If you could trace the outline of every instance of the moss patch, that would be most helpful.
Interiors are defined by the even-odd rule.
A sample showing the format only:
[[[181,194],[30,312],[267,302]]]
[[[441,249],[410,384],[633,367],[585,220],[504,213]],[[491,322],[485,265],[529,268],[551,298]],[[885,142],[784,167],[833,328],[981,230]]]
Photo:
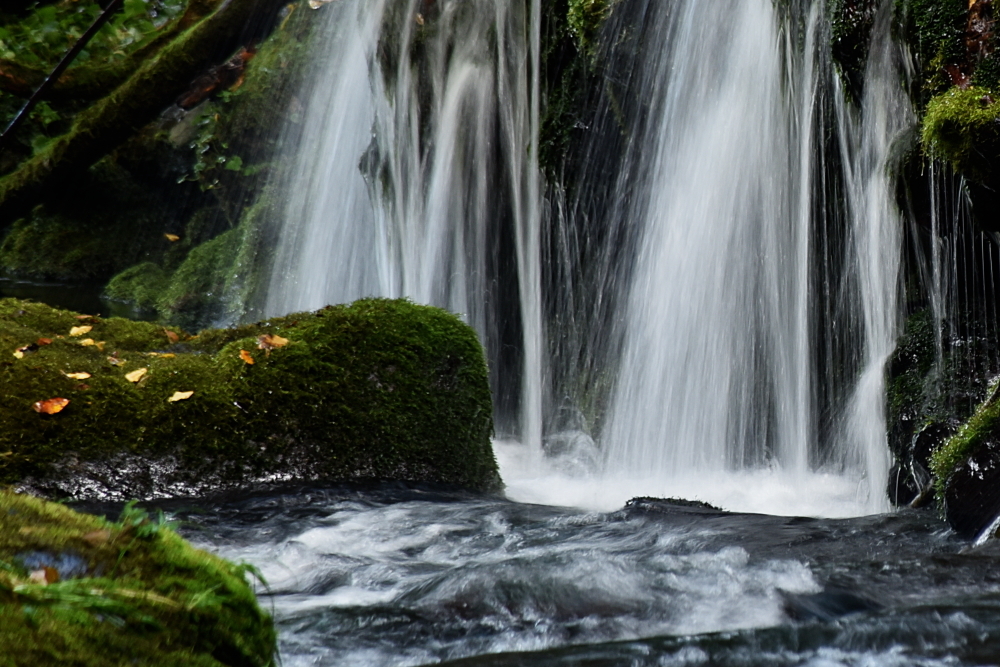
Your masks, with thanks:
[[[0,413],[0,483],[14,483],[57,496],[130,498],[217,492],[269,480],[321,480],[388,479],[445,483],[483,491],[498,490],[500,482],[491,447],[492,413],[485,363],[476,334],[456,317],[441,310],[400,301],[372,299],[231,329],[206,331],[193,340],[149,323],[112,319],[77,320],[72,313],[29,302],[0,299],[0,382],[5,394]],[[37,414],[33,403],[55,397],[70,399],[69,405],[59,414]],[[258,347],[258,336],[276,334],[290,342],[267,353]],[[68,335],[81,322],[93,328],[77,337]],[[147,373],[135,383],[125,375],[145,367]],[[195,392],[186,400],[168,402],[175,392]],[[245,363],[240,350],[247,351],[256,363]],[[69,378],[67,373],[88,373],[89,378]],[[31,349],[41,337],[53,341]],[[28,345],[20,359],[13,352]]]
[[[168,527],[133,507],[128,507],[118,523],[74,512],[65,507],[6,490],[0,490],[0,644],[5,650],[3,664],[31,666],[70,665],[97,667],[131,664],[154,665],[193,665],[204,667],[273,665],[276,635],[270,617],[261,611],[247,581],[248,567],[235,565],[191,547]]]
[[[958,432],[943,443],[941,447],[930,456],[931,470],[935,477],[935,485],[940,498],[943,494],[949,479],[955,469],[978,451],[989,436],[995,434],[1000,424],[1000,400],[997,400],[1000,393],[1000,383],[994,382],[988,397],[976,410],[972,416],[959,428]]]
[[[989,90],[973,86],[964,90],[953,88],[933,98],[929,103],[923,120],[921,134],[923,145],[932,155],[949,161],[958,172],[977,180],[987,178],[995,171],[997,158],[1000,153],[1000,96],[993,95]]]

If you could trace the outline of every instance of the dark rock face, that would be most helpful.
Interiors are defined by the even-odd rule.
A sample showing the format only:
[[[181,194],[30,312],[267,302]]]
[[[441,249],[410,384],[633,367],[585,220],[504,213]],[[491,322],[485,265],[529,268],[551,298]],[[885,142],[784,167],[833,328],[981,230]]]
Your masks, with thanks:
[[[990,525],[1000,511],[1000,438],[1000,434],[993,433],[983,444],[981,448],[954,471],[947,481],[944,496],[946,518],[954,530],[965,537],[973,537]]]

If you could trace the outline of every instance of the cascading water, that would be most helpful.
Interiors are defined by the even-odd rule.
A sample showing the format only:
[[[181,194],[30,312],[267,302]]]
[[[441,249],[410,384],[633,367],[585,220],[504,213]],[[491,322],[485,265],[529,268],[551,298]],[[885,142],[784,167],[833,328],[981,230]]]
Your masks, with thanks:
[[[492,367],[500,433],[516,435],[528,449],[502,448],[501,459],[546,468],[540,449],[544,405],[564,405],[564,385],[610,376],[595,403],[608,405],[599,435],[601,454],[574,445],[568,453],[601,464],[569,466],[585,473],[590,492],[532,499],[614,505],[624,500],[605,491],[617,479],[626,495],[638,490],[659,495],[692,495],[745,507],[747,499],[713,496],[705,488],[742,485],[727,474],[769,468],[791,492],[787,499],[750,507],[772,511],[852,514],[883,510],[887,454],[881,405],[882,367],[893,346],[897,324],[898,225],[884,171],[892,139],[911,119],[901,88],[898,49],[889,39],[890,3],[883,3],[860,111],[845,103],[829,56],[823,3],[730,2],[724,7],[688,0],[645,8],[644,48],[630,83],[648,103],[626,123],[637,129],[624,151],[632,156],[600,224],[624,230],[592,270],[570,252],[542,260],[540,225],[543,218],[535,150],[538,128],[538,5],[501,0],[475,9],[465,2],[372,2],[329,5],[325,45],[305,108],[303,125],[289,134],[298,165],[285,185],[289,198],[267,299],[267,313],[282,313],[370,295],[403,296],[461,313],[483,336]],[[612,353],[590,361],[589,375],[576,374],[548,393],[544,310],[551,341],[576,339],[587,308],[598,299],[613,315],[587,335]],[[606,273],[600,296],[592,279],[573,287],[591,291],[560,300],[541,293],[561,265],[574,265],[566,273]],[[821,468],[843,502],[838,508],[797,504]],[[837,151],[843,170],[830,194],[823,151]],[[608,173],[594,168],[577,189],[585,193]],[[818,391],[828,375],[845,376],[830,390]],[[556,419],[547,442],[564,442]],[[574,226],[572,211],[552,224]],[[814,275],[836,263],[819,287]],[[826,238],[827,217],[840,236]]]

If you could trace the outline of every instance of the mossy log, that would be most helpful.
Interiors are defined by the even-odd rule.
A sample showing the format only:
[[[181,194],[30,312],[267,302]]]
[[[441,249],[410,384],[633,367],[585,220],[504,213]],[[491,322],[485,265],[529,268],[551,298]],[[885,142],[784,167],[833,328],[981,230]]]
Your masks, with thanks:
[[[196,21],[143,65],[111,93],[79,114],[69,132],[55,139],[37,154],[14,171],[0,180],[0,224],[13,221],[15,216],[34,204],[41,194],[86,168],[118,146],[170,104],[184,92],[197,74],[222,60],[238,47],[251,18],[275,11],[283,4],[280,0],[225,0],[214,12]]]
[[[111,318],[78,319],[74,314],[40,304],[0,299],[0,381],[5,399],[0,403],[0,481],[54,497],[128,499],[216,493],[273,481],[398,480],[449,484],[479,491],[497,491],[501,484],[491,446],[492,414],[485,362],[476,334],[456,317],[441,310],[398,300],[372,299],[231,329],[206,330],[194,339],[150,323]],[[55,398],[69,400],[64,409],[55,414],[36,413],[33,404]],[[279,336],[277,344],[261,337]]]
[[[0,489],[0,646],[4,647],[1,665],[16,667],[47,667],[51,666],[106,667],[123,665],[223,667],[264,667],[274,664],[276,636],[271,618],[260,609],[247,579],[251,567],[234,565],[190,546],[163,522],[129,506],[118,523],[74,512],[64,506]]]

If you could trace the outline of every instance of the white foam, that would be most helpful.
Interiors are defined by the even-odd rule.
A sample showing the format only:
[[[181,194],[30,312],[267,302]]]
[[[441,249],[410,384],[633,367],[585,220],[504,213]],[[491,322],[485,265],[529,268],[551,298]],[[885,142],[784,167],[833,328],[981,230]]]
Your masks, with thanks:
[[[631,498],[645,496],[703,501],[729,511],[791,516],[838,518],[862,516],[870,513],[868,499],[864,495],[865,486],[860,478],[823,472],[793,473],[777,468],[737,471],[688,472],[674,477],[629,477],[596,473],[578,474],[567,472],[571,467],[558,458],[547,457],[536,449],[512,441],[495,441],[494,447],[508,498],[520,502],[608,511],[620,508]]]

